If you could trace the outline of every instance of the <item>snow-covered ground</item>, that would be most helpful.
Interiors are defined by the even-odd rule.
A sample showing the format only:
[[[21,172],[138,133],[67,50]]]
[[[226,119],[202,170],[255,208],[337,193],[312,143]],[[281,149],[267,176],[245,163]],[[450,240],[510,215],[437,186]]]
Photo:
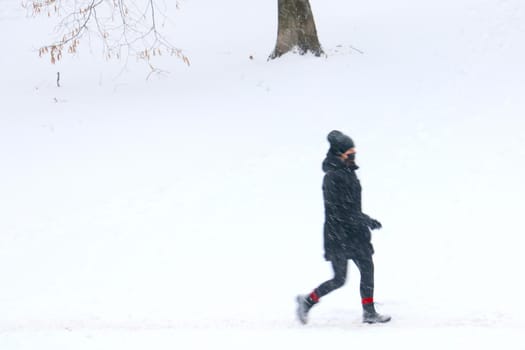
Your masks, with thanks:
[[[182,0],[169,33],[192,61],[189,67],[174,59],[159,62],[169,74],[145,80],[147,72],[141,63],[130,62],[123,73],[121,62],[101,60],[97,50],[82,45],[80,54],[53,66],[36,54],[38,45],[50,39],[52,19],[28,19],[16,1],[0,0],[0,101],[0,277],[0,349],[84,349],[263,348],[283,346],[311,349],[326,347],[432,349],[493,349],[499,346],[520,349],[525,320],[525,283],[522,276],[524,232],[522,219],[525,170],[525,4],[520,0],[377,1],[373,3],[311,0],[320,38],[327,57],[319,58],[288,55],[274,61],[266,61],[275,43],[278,1]],[[327,149],[326,133],[337,128],[351,135],[357,144],[365,212],[379,219],[385,228],[374,233],[377,307],[394,318],[390,324],[377,326],[361,325],[357,270],[352,265],[347,286],[326,297],[312,312],[310,325],[300,326],[294,318],[294,298],[332,276],[330,266],[322,258],[322,225],[321,162]],[[56,72],[60,71],[62,87],[56,88]]]

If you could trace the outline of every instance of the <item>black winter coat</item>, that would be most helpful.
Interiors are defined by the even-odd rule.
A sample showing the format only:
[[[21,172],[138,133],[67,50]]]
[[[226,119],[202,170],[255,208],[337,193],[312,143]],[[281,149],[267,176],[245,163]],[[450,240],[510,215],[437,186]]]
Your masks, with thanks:
[[[329,153],[323,163],[323,170],[325,174],[323,181],[323,191],[325,211],[324,238],[325,260],[332,261],[337,258],[349,259],[370,257],[374,252],[371,242],[371,233],[368,225],[370,218],[361,211],[361,186],[356,174],[357,166],[349,167],[336,155]]]

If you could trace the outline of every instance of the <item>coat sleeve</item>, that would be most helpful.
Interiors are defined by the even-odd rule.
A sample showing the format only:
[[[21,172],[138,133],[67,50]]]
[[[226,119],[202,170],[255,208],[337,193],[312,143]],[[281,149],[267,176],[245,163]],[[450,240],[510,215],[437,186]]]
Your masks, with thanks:
[[[338,221],[353,225],[368,225],[369,217],[360,211],[360,203],[358,203],[357,195],[351,191],[354,191],[339,173],[335,172],[326,173],[324,188],[325,204],[328,210],[327,211]]]
[[[344,222],[350,219],[349,215],[351,211],[353,200],[350,189],[349,189],[341,175],[334,171],[326,174],[324,185],[324,194],[325,204],[327,211],[335,220]]]

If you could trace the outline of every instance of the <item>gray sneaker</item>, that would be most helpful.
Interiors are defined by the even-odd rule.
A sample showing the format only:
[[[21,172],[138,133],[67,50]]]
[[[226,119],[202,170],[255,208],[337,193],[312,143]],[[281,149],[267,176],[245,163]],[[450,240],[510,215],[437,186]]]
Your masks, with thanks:
[[[363,311],[363,323],[373,324],[378,323],[386,323],[390,321],[391,320],[391,316],[387,315],[383,315],[378,313],[375,311],[371,312],[367,311]]]
[[[298,304],[296,313],[299,320],[302,324],[307,324],[308,320],[308,313],[311,308],[311,307],[315,304],[310,302],[308,296],[300,295],[299,294],[296,298],[297,305]]]

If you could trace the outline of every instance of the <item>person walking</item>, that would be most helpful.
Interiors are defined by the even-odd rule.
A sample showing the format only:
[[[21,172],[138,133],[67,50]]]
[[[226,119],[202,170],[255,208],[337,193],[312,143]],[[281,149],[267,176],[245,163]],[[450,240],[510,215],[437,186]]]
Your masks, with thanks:
[[[307,323],[309,310],[319,302],[321,298],[345,284],[348,265],[348,260],[352,260],[360,271],[360,291],[363,310],[363,323],[384,323],[391,320],[391,316],[379,314],[375,309],[373,296],[374,292],[374,265],[372,257],[374,251],[371,241],[371,231],[382,227],[380,222],[363,213],[361,209],[361,185],[355,172],[359,167],[355,164],[356,150],[353,140],[348,136],[337,130],[332,130],[327,137],[330,147],[322,166],[325,175],[323,181],[323,192],[325,212],[324,235],[324,243],[325,259],[331,262],[334,273],[334,277],[318,286],[309,294],[297,296],[297,317],[303,325]]]

